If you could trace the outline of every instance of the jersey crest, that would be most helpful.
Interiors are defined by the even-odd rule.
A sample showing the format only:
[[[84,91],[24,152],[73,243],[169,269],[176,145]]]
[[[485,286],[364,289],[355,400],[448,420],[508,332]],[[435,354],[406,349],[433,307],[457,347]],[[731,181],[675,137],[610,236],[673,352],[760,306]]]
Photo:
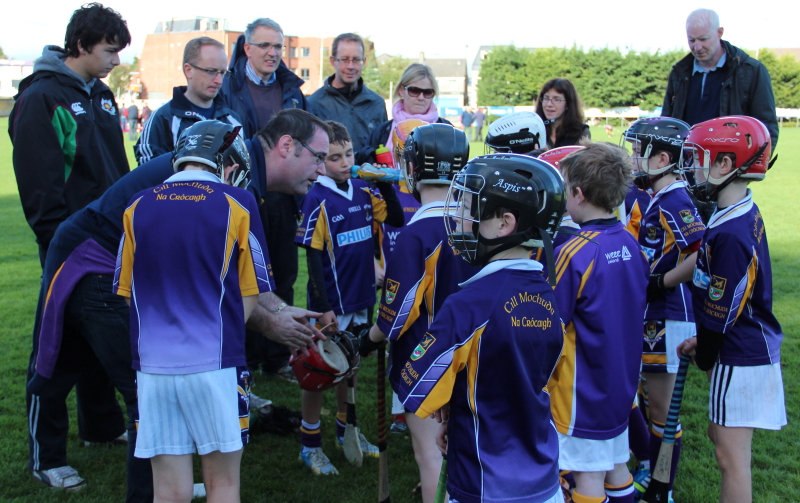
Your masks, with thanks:
[[[720,300],[723,296],[727,280],[724,278],[714,275],[709,286],[709,296],[711,300],[716,301]]]
[[[685,223],[691,223],[695,221],[695,219],[691,211],[692,210],[682,210],[679,212],[682,219]]]
[[[429,333],[426,333],[420,343],[416,347],[412,353],[411,360],[419,360],[434,343],[437,339]]]
[[[387,304],[391,304],[395,298],[400,286],[400,283],[394,280],[388,279],[386,281],[386,292],[385,296]]]

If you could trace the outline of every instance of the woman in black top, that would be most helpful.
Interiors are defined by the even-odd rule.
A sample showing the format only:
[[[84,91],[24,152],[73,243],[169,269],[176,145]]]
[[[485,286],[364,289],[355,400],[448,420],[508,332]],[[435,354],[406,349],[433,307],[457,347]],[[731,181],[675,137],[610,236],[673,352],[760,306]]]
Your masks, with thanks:
[[[539,93],[536,103],[536,113],[544,120],[547,136],[547,149],[565,146],[578,145],[583,138],[590,139],[590,128],[585,124],[580,99],[574,86],[569,80],[557,78],[546,82]]]

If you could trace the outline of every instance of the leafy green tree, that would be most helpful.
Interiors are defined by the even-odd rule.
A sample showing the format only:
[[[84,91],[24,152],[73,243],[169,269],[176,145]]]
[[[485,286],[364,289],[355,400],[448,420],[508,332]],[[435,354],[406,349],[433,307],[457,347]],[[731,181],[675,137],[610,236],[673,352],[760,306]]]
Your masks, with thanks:
[[[782,108],[800,108],[800,63],[792,56],[787,54],[779,58],[773,53],[765,48],[759,51],[759,59],[765,66],[770,74],[776,106]]]
[[[480,76],[481,80],[478,86],[478,103],[497,105],[525,105],[530,104],[536,92],[536,85],[530,78],[531,70],[527,67],[531,50],[523,48],[519,49],[513,46],[495,47],[482,62]]]
[[[399,56],[392,56],[382,62],[378,62],[374,55],[374,51],[368,51],[367,58],[367,62],[362,73],[362,77],[367,87],[381,96],[385,99],[388,99],[399,81],[402,74],[412,61]],[[391,84],[392,90],[388,90]]]
[[[2,47],[0,47],[0,59],[9,59],[3,51]]]
[[[127,90],[131,80],[130,74],[132,65],[128,63],[123,63],[114,68],[109,74],[108,81],[109,87],[116,97],[119,98]]]

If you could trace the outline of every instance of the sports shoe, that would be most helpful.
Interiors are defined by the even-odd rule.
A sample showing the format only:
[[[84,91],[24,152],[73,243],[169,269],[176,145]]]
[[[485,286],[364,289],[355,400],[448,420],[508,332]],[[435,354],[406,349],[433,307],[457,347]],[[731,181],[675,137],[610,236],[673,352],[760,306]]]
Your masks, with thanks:
[[[258,410],[264,407],[272,405],[272,401],[270,400],[259,397],[251,391],[250,396],[249,406],[250,410]]]
[[[63,490],[67,492],[78,492],[86,486],[86,481],[80,477],[75,469],[69,466],[62,466],[62,467],[45,470],[34,470],[32,473],[33,477],[50,487]]]
[[[364,456],[379,458],[379,451],[378,447],[370,443],[360,431],[359,433],[359,443]],[[337,441],[336,446],[338,450],[343,451],[343,445],[344,437],[337,437]]]
[[[338,475],[338,471],[332,464],[328,458],[324,453],[321,447],[316,447],[305,453],[301,449],[300,459],[315,475]]]
[[[104,442],[98,442],[84,441],[84,446],[88,447],[93,446],[103,446],[128,445],[128,436],[127,431],[118,437],[110,441]]]
[[[398,420],[393,423],[389,429],[390,433],[404,434],[408,432],[408,426],[406,421],[400,421]]]
[[[639,501],[646,491],[651,479],[650,469],[640,465],[633,473],[634,501]]]

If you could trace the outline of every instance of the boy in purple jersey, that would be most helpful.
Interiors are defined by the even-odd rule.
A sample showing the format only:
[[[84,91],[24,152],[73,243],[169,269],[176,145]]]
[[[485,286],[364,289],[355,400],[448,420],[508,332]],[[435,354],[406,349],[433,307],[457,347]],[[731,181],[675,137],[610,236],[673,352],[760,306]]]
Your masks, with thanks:
[[[556,250],[556,303],[566,330],[564,349],[548,385],[551,396],[551,408],[559,439],[559,468],[573,471],[576,486],[571,498],[577,503],[633,502],[633,481],[626,464],[629,458],[628,431],[629,414],[636,394],[642,353],[640,340],[649,272],[649,265],[637,242],[613,212],[623,201],[632,179],[629,159],[624,150],[611,145],[595,143],[565,158],[560,164],[567,195],[567,209],[574,222],[580,225],[580,235],[572,237]]]
[[[716,457],[721,474],[720,502],[752,502],[751,471],[751,445],[754,428],[777,430],[787,423],[780,366],[781,326],[772,312],[772,280],[770,259],[763,218],[747,186],[749,182],[763,180],[770,165],[771,141],[766,127],[755,118],[735,116],[713,119],[693,126],[685,146],[693,154],[696,184],[691,190],[701,202],[716,201],[719,206],[710,219],[700,248],[692,283],[693,304],[697,323],[697,336],[684,341],[677,351],[688,354],[696,350],[694,359],[699,369],[708,371],[711,383],[709,395],[709,436],[714,444]]]
[[[229,172],[223,168],[223,154],[237,141],[238,129],[218,121],[202,121],[187,129],[177,142],[173,163],[176,173],[160,185],[136,194],[125,213],[114,284],[115,292],[127,299],[131,307],[131,343],[137,378],[139,417],[135,457],[152,459],[155,501],[191,501],[193,489],[192,452],[201,454],[205,483],[209,501],[239,501],[239,469],[243,447],[247,440],[249,378],[244,351],[245,322],[256,305],[258,294],[274,288],[263,251],[266,247],[255,198],[247,191],[221,183]]]
[[[451,502],[513,501],[522,503],[563,502],[558,473],[558,437],[551,416],[547,383],[563,348],[563,329],[552,290],[541,274],[542,265],[528,258],[533,247],[549,247],[565,208],[563,181],[554,166],[529,156],[514,154],[495,154],[475,158],[454,178],[448,198],[445,222],[452,245],[469,264],[484,267],[446,300],[422,339],[401,368],[399,395],[405,406],[422,418],[435,413],[443,421],[436,441],[448,456],[447,487]]]
[[[365,267],[373,262],[373,222],[387,222],[400,228],[403,224],[402,208],[390,183],[376,182],[380,195],[364,180],[351,178],[351,168],[353,164],[353,148],[347,129],[338,122],[327,121],[331,129],[330,150],[325,160],[327,176],[320,176],[303,200],[302,207],[303,221],[297,232],[295,242],[306,249],[309,275],[308,294],[309,307],[325,314],[319,319],[322,326],[333,324],[346,331],[367,323],[367,312],[375,303],[376,286],[373,267]],[[339,474],[322,450],[320,411],[322,407],[323,392],[303,390],[302,395],[301,460],[316,474]],[[338,446],[342,446],[347,416],[347,385],[343,382],[336,387],[337,401],[336,429]],[[361,435],[359,440],[364,455],[378,457],[378,449]]]
[[[630,143],[631,155],[638,173],[637,183],[642,183],[653,195],[642,219],[639,234],[639,244],[651,263],[643,335],[642,375],[646,382],[651,428],[649,452],[654,456],[659,452],[664,427],[678,367],[678,359],[675,349],[684,339],[696,334],[689,289],[685,283],[691,279],[699,245],[705,229],[699,214],[686,189],[688,185],[680,176],[682,165],[682,146],[689,129],[687,124],[677,119],[658,117],[636,120],[621,138],[626,146]],[[673,485],[682,444],[679,422],[673,454],[670,489]],[[636,488],[642,492],[649,483],[649,471],[642,470],[635,478]]]
[[[416,128],[409,134],[404,147],[404,160],[400,163],[412,192],[422,205],[398,238],[396,249],[386,272],[384,293],[381,300],[377,323],[361,335],[369,339],[364,341],[364,354],[371,352],[379,342],[389,336],[390,346],[389,380],[395,393],[400,389],[404,364],[423,340],[426,332],[447,297],[458,289],[458,284],[473,275],[472,268],[451,249],[446,231],[442,225],[445,209],[444,204],[452,178],[467,162],[469,155],[469,143],[465,133],[446,124],[431,124]],[[433,419],[407,414],[406,417],[420,474],[422,499],[424,503],[430,503],[434,501],[441,464],[441,456],[435,444],[435,436],[439,428]]]

